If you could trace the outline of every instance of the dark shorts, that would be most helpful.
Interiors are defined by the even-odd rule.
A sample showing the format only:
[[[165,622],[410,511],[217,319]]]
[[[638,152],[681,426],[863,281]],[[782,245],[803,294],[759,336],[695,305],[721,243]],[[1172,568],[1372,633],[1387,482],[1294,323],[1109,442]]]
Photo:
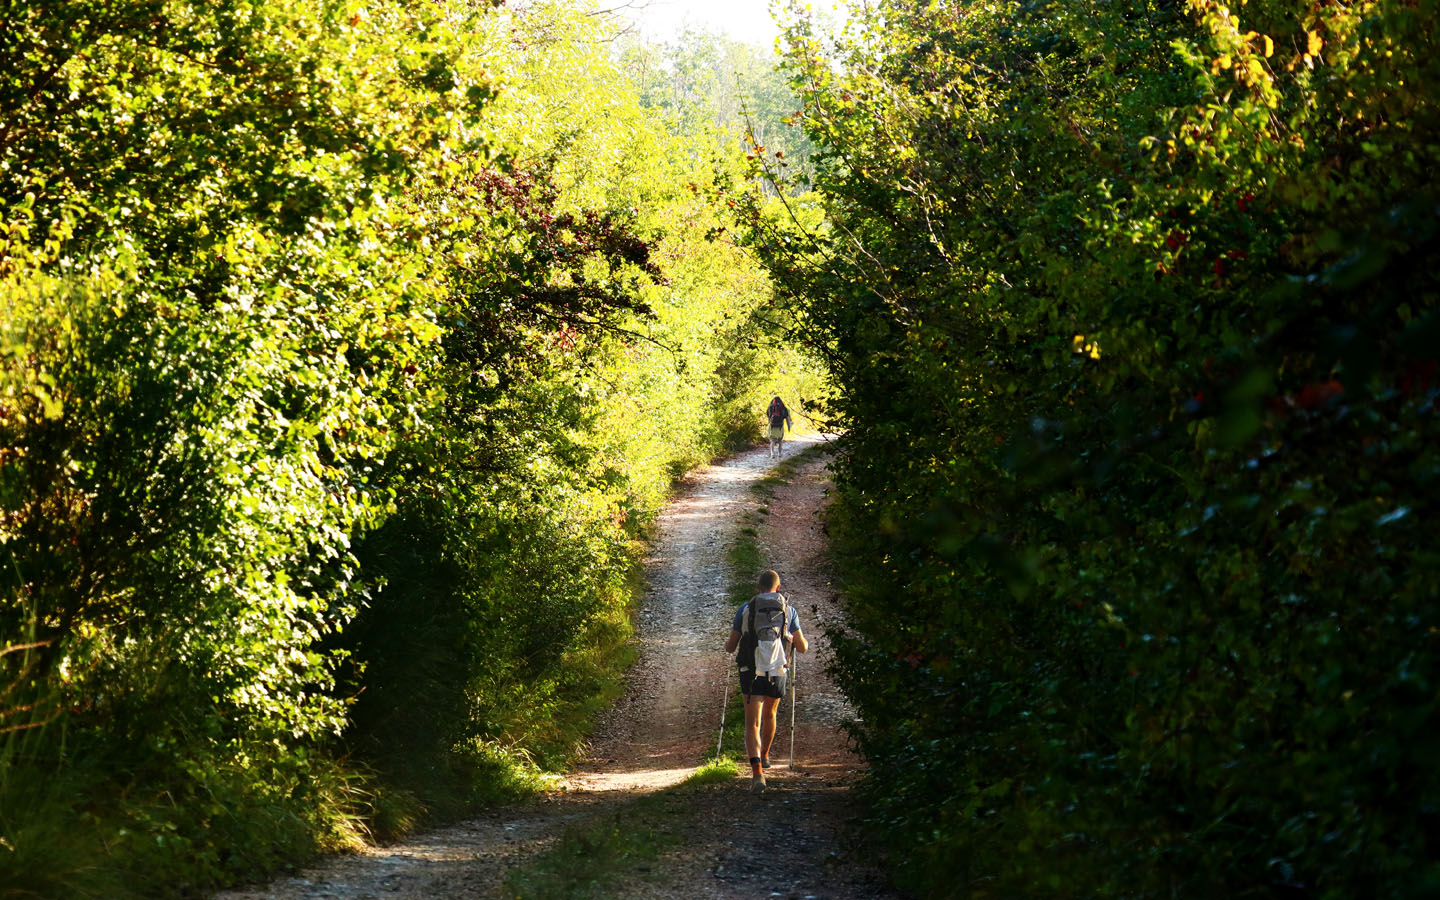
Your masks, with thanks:
[[[755,696],[779,698],[783,698],[786,690],[787,675],[783,674],[775,676],[763,676],[757,679],[753,671],[743,671],[739,673],[741,693],[748,697]]]

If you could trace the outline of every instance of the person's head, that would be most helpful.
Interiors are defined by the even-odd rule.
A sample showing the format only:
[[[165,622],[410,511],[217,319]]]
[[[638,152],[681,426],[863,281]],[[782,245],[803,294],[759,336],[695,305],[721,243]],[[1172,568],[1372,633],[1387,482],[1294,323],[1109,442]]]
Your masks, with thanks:
[[[760,574],[758,581],[758,586],[761,592],[772,592],[778,589],[780,584],[780,578],[777,572],[773,570],[766,570]]]

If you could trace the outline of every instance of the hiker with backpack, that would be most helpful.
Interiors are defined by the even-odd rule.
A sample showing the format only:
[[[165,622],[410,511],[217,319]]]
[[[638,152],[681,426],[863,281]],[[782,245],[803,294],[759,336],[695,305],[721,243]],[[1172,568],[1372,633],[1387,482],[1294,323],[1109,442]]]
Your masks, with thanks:
[[[777,394],[772,400],[767,408],[766,415],[769,425],[769,448],[771,457],[783,456],[783,441],[786,425],[793,431],[793,424],[788,408]]]
[[[759,793],[765,789],[764,769],[770,767],[769,752],[776,730],[776,717],[780,701],[784,697],[787,679],[787,644],[792,644],[797,652],[808,652],[808,643],[801,630],[797,612],[779,591],[780,579],[776,571],[768,570],[759,575],[759,592],[736,611],[725,649],[726,653],[735,653],[745,711],[745,744],[752,775],[751,792]]]

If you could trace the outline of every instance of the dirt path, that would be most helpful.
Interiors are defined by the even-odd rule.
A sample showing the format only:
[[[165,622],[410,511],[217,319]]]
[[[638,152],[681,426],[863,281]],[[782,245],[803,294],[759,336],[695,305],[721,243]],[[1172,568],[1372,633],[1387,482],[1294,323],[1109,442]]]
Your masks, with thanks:
[[[725,682],[734,677],[731,660],[720,651],[731,614],[726,551],[745,512],[759,506],[749,488],[772,466],[763,447],[694,473],[662,515],[647,573],[647,592],[636,629],[643,648],[623,699],[600,720],[589,759],[567,778],[567,788],[518,808],[497,810],[393,846],[335,859],[264,888],[223,893],[216,900],[344,900],[499,897],[506,873],[550,847],[567,827],[610,818],[624,828],[630,800],[683,782],[714,748]],[[818,514],[823,507],[826,483],[823,458],[810,461],[778,488],[758,531],[765,564],[782,573],[783,590],[798,608],[813,651],[800,660],[795,770],[778,765],[762,802],[752,802],[747,779],[690,789],[666,801],[666,852],[604,896],[631,898],[719,898],[780,897],[866,900],[893,896],[842,830],[852,814],[850,791],[860,767],[839,727],[850,709],[822,670],[830,651],[819,624],[839,621]],[[779,763],[788,757],[788,727],[772,753]],[[787,444],[787,456],[822,438],[811,436]]]

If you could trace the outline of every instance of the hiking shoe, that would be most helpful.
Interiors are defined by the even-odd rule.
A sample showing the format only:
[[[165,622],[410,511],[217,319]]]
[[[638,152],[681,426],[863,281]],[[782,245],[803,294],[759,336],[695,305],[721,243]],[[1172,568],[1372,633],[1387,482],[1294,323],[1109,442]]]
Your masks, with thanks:
[[[761,764],[761,769],[767,769],[771,768],[771,763],[768,757],[762,757]]]
[[[766,786],[765,778],[763,774],[756,774],[752,776],[751,792],[755,794],[763,792]]]

